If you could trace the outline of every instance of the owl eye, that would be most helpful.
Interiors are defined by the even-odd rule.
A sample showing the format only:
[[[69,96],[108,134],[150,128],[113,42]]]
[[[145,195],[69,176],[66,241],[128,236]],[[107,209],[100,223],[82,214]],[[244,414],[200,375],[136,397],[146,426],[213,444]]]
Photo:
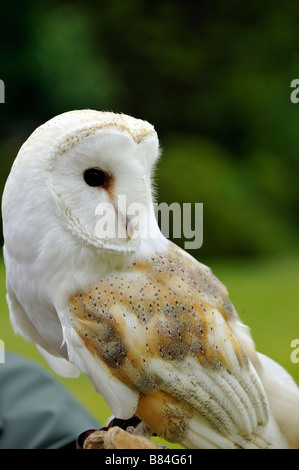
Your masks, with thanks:
[[[105,183],[107,179],[105,172],[99,169],[95,168],[87,169],[84,173],[84,179],[87,184],[92,187],[96,187],[103,186]]]

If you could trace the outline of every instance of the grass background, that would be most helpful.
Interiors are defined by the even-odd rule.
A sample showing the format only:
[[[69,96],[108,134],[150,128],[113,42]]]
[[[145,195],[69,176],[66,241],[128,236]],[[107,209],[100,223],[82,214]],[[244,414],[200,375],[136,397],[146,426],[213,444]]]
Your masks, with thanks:
[[[299,385],[299,364],[293,364],[290,358],[292,350],[290,345],[292,340],[299,337],[299,318],[298,314],[299,294],[298,284],[299,258],[284,257],[257,261],[232,260],[226,261],[213,261],[211,267],[219,279],[228,287],[231,299],[243,321],[250,326],[257,349],[273,358],[288,370]],[[4,341],[6,349],[15,352],[36,362],[65,386],[100,423],[105,423],[111,414],[109,408],[103,400],[94,390],[87,378],[82,375],[77,379],[64,379],[54,374],[32,344],[15,335],[10,324],[8,310],[5,298],[5,269],[2,259],[0,265],[0,297],[1,301],[0,330],[0,338]]]

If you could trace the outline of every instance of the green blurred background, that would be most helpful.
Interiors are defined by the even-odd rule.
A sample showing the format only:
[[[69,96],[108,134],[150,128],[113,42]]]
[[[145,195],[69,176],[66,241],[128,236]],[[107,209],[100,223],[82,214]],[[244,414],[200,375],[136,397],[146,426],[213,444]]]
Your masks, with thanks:
[[[173,1],[118,0],[102,1],[45,1],[29,0],[25,2],[8,1],[1,5],[0,54],[0,77],[5,83],[6,104],[0,104],[0,184],[2,189],[19,147],[35,128],[55,115],[72,109],[87,108],[126,113],[153,123],[159,135],[164,154],[159,164],[156,181],[159,202],[203,202],[204,222],[203,247],[190,253],[212,267],[216,275],[227,285],[232,299],[242,319],[250,326],[258,349],[270,355],[288,369],[299,384],[299,364],[293,364],[290,359],[292,339],[299,338],[298,295],[299,254],[298,249],[299,221],[299,106],[290,101],[291,81],[299,76],[299,42],[298,33],[299,11],[297,2],[255,1]],[[5,277],[3,262],[0,267],[1,297],[0,338],[4,340],[7,348],[16,351],[45,365],[33,347],[11,332],[5,300]],[[75,380],[60,380],[103,422],[109,415],[109,410],[95,394],[85,377]],[[182,247],[184,240],[174,239]]]

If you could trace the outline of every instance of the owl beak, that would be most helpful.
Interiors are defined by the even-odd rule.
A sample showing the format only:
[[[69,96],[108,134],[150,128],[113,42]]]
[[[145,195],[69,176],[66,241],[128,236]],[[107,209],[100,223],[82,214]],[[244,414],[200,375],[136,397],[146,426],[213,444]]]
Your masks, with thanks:
[[[127,242],[129,242],[133,236],[135,231],[134,225],[133,224],[129,217],[124,215],[116,204],[113,204],[116,214],[117,214],[118,222],[121,226],[120,232],[124,235],[125,235],[126,241]]]
[[[126,220],[126,235],[127,233],[126,241],[129,242],[132,238],[135,232],[135,228],[131,220],[127,217]]]

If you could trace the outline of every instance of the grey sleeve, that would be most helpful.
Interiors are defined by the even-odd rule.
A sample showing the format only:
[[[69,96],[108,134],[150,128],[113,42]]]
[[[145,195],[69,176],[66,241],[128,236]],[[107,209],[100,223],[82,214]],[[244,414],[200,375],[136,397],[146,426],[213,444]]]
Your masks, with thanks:
[[[0,449],[51,449],[72,448],[78,435],[89,429],[100,429],[100,425],[76,400],[66,389],[37,365],[16,355],[6,352],[5,363],[0,364]]]

